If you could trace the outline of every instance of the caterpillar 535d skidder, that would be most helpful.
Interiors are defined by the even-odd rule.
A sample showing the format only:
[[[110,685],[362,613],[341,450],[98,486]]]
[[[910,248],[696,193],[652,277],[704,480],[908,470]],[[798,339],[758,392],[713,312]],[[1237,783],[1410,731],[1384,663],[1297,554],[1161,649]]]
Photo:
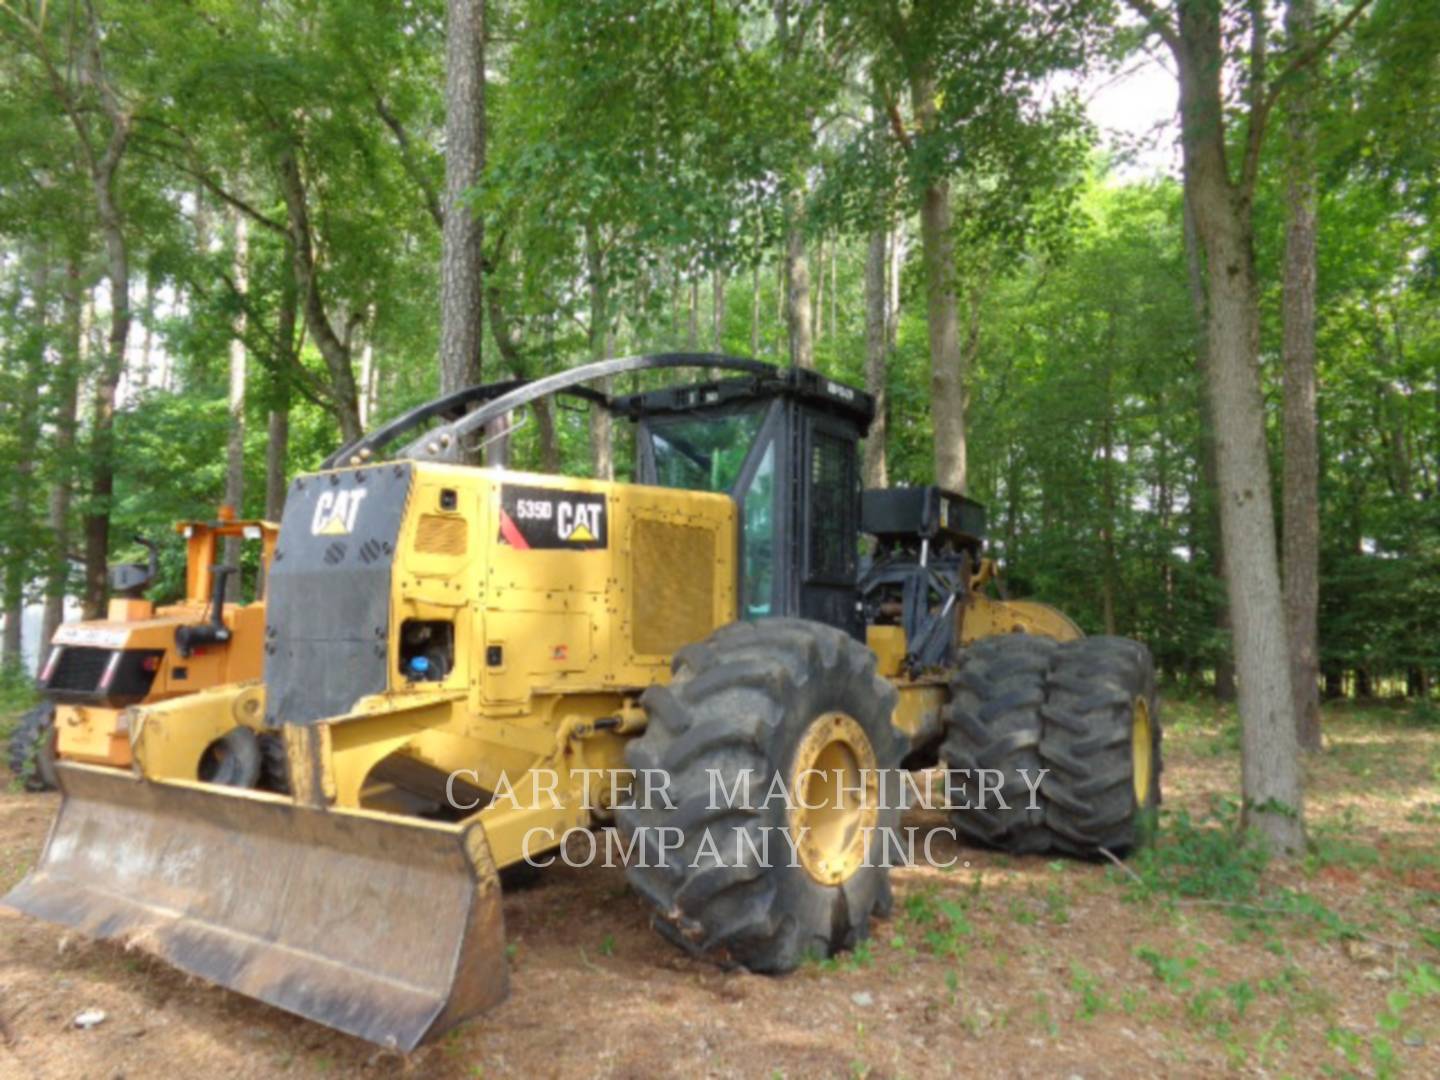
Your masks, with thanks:
[[[888,872],[867,839],[898,821],[898,802],[874,796],[904,767],[944,760],[959,786],[968,767],[998,769],[1006,805],[955,817],[968,836],[1015,850],[1122,851],[1136,844],[1142,816],[1158,800],[1158,722],[1150,657],[1138,643],[1084,638],[1056,611],[986,597],[980,506],[934,488],[861,493],[856,452],[874,408],[866,394],[806,371],[688,353],[605,362],[511,388],[462,418],[417,434],[425,409],[347,448],[290,489],[270,578],[263,679],[133,711],[128,725],[138,773],[61,764],[65,801],[37,867],[6,899],[13,907],[103,937],[130,940],[198,976],[367,1039],[407,1049],[501,999],[507,986],[498,870],[553,849],[569,829],[614,821],[630,855],[627,875],[663,933],[685,948],[774,973],[854,944],[889,903]],[[463,466],[470,434],[548,394],[573,393],[636,423],[635,485]],[[283,732],[290,770],[286,794],[197,783],[191,762],[194,741],[238,727]],[[585,385],[601,377],[684,366],[725,370],[709,382],[609,398]],[[634,793],[611,806],[606,778],[627,770],[664,777],[663,798]],[[792,798],[716,806],[715,783],[731,793],[746,778],[761,792],[779,783]],[[1029,768],[1047,769],[1034,801],[1022,797]],[[861,568],[861,533],[875,537],[874,559]],[[390,456],[381,451],[403,433],[414,440]]]

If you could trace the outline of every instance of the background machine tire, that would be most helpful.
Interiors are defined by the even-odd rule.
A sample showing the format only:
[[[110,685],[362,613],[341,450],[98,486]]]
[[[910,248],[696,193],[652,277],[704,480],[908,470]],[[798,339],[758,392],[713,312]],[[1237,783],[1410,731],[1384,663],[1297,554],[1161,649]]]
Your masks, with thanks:
[[[22,715],[11,735],[8,746],[8,765],[13,775],[21,781],[26,791],[37,792],[57,789],[54,716],[55,708],[52,702],[43,702]]]
[[[856,834],[870,828],[872,838],[897,825],[901,799],[898,768],[909,742],[890,724],[897,692],[875,673],[875,654],[841,631],[805,620],[775,619],[729,625],[675,655],[672,684],[645,691],[648,729],[627,748],[627,763],[634,770],[663,770],[673,809],[657,796],[647,801],[639,782],[632,805],[616,808],[617,823],[627,845],[636,844],[626,873],[632,885],[655,909],[655,925],[665,936],[689,951],[762,972],[788,972],[808,955],[829,956],[868,936],[870,915],[889,912],[889,877],[876,843],[867,853]],[[811,811],[763,798],[778,775],[789,789],[806,769],[810,778],[833,773],[874,777],[877,799],[851,798],[823,788],[803,801],[822,809]],[[711,797],[711,770],[727,784],[752,769],[751,796],[735,809]],[[662,827],[678,845],[659,859],[656,846]],[[720,857],[698,856],[707,835]],[[797,840],[799,859],[793,857],[785,829]]]
[[[211,743],[202,756],[198,771],[198,779],[204,782],[225,786],[250,789],[255,787],[260,780],[263,762],[262,750],[257,734],[248,727],[237,726],[225,735]]]
[[[977,802],[974,776],[966,783],[960,770],[999,769],[1004,775],[1001,791],[1006,810],[993,798],[985,809],[953,810],[951,820],[960,835],[976,843],[1015,853],[1062,852],[1087,857],[1128,853],[1145,842],[1160,800],[1160,728],[1153,659],[1141,643],[1117,637],[1091,637],[1063,643],[1026,635],[1008,635],[980,641],[963,653],[954,681],[940,758],[952,777],[948,785],[952,801]],[[1045,770],[1033,808],[1021,770]]]

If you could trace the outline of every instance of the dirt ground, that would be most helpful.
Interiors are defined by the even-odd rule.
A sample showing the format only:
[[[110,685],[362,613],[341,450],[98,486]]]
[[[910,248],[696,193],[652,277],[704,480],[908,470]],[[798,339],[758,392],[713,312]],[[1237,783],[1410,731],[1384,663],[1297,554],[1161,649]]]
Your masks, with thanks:
[[[959,860],[952,870],[914,867],[895,872],[896,908],[861,951],[778,978],[725,972],[682,955],[656,935],[619,869],[554,869],[504,900],[513,989],[506,1004],[405,1058],[196,981],[119,946],[90,943],[10,912],[0,913],[0,1077],[90,1078],[174,1076],[643,1077],[655,1076],[918,1077],[954,1075],[1024,1077],[1440,1075],[1440,726],[1414,724],[1400,711],[1338,712],[1326,717],[1330,748],[1310,767],[1308,816],[1315,850],[1301,864],[1265,871],[1259,892],[1238,907],[1225,901],[1232,845],[1194,846],[1196,869],[1211,875],[1187,897],[1139,885],[1149,873],[1044,858],[1013,859],[944,843],[934,854]],[[1181,810],[1198,822],[1239,785],[1235,732],[1210,705],[1168,709],[1163,846],[1183,843],[1174,830]],[[18,793],[0,776],[0,892],[19,881],[38,854],[58,798]],[[103,1024],[81,1031],[72,1020],[92,1007],[105,1010]]]

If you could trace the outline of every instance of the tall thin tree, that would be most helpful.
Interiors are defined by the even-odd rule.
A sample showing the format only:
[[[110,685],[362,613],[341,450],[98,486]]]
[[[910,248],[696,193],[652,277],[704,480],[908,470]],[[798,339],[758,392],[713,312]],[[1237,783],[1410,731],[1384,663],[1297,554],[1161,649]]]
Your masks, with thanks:
[[[1319,479],[1316,353],[1316,247],[1318,211],[1314,98],[1317,80],[1313,63],[1295,71],[1296,87],[1287,100],[1285,128],[1286,228],[1282,297],[1284,458],[1282,478],[1284,591],[1291,657],[1291,672],[1299,741],[1304,750],[1320,749],[1318,622],[1319,596]],[[1314,34],[1315,0],[1289,0],[1284,21],[1291,50],[1299,52],[1310,48]]]
[[[483,222],[466,203],[466,192],[478,182],[485,166],[485,0],[447,0],[445,200],[442,231],[440,373],[441,393],[449,393],[480,381],[483,331]]]

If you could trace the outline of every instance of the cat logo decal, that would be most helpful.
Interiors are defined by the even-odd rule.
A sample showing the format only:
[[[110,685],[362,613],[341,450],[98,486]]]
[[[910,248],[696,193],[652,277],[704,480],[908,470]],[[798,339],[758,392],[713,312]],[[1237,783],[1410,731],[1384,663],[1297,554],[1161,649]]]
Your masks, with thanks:
[[[326,490],[318,496],[311,524],[311,534],[318,536],[345,536],[352,532],[361,504],[368,492],[364,489]]]

